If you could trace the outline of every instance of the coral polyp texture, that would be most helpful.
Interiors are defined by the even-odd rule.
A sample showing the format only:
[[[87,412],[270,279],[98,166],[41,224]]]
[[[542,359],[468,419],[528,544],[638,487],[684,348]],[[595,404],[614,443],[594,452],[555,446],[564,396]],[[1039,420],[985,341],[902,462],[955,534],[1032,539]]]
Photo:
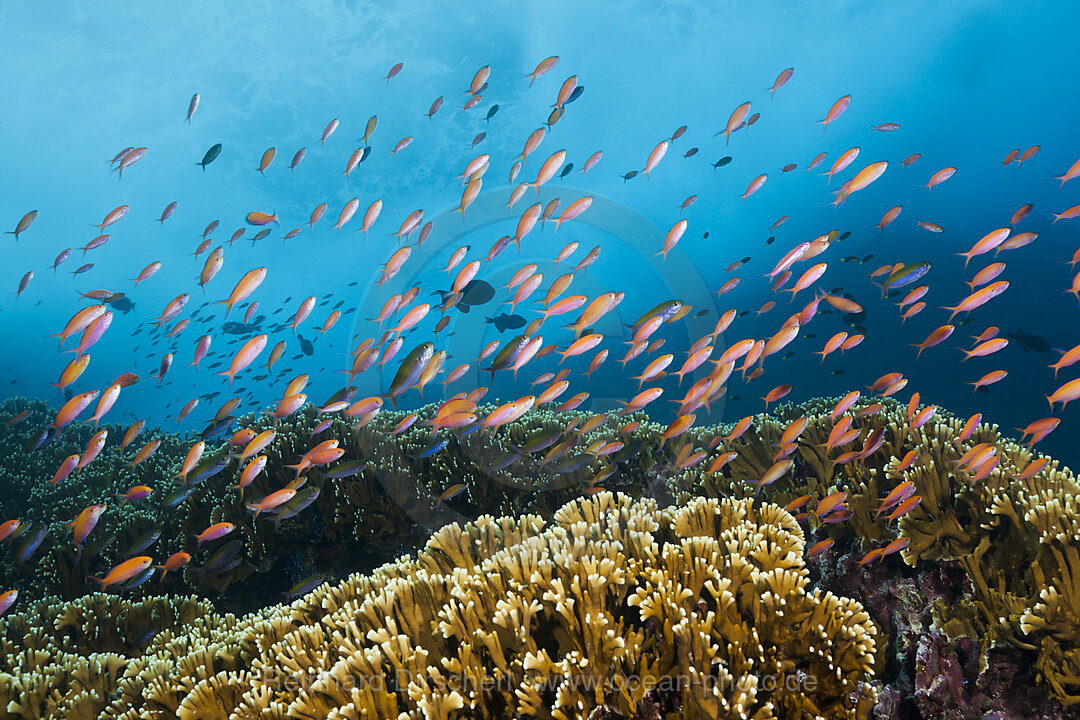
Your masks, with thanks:
[[[83,691],[113,702],[108,678],[155,688],[131,693],[144,716],[110,704],[103,717],[170,717],[209,698],[235,697],[236,717],[322,717],[349,703],[399,713],[574,717],[599,706],[614,717],[679,712],[834,716],[860,712],[876,690],[879,715],[900,717],[905,703],[928,717],[1008,711],[1010,701],[1050,717],[1080,703],[1080,487],[1071,471],[976,419],[965,422],[941,409],[919,426],[919,406],[863,399],[836,413],[837,398],[821,398],[732,425],[694,428],[664,443],[663,426],[634,417],[536,410],[494,432],[442,435],[448,443],[433,454],[428,405],[408,431],[393,432],[406,414],[384,410],[363,427],[338,418],[318,438],[336,438],[346,453],[335,463],[305,471],[311,501],[252,518],[237,489],[241,472],[226,441],[209,449],[184,486],[172,478],[191,441],[154,431],[160,451],[134,470],[113,440],[77,481],[50,485],[51,469],[86,442],[90,429],[78,429],[31,452],[32,422],[4,430],[9,457],[0,467],[11,493],[0,498],[5,518],[20,517],[32,528],[4,543],[3,586],[20,588],[19,602],[3,619],[12,708],[37,699],[56,708],[76,675]],[[245,499],[259,498],[291,481],[319,420],[311,410],[279,423],[253,416],[242,420],[255,431],[276,428],[264,473],[245,489]],[[178,550],[193,555],[186,568],[122,587],[123,599],[93,593],[108,569],[140,553],[161,561]],[[153,487],[148,501],[111,502],[79,551],[64,537],[80,509],[138,483]],[[343,688],[343,677],[385,676],[387,666],[408,676],[405,684]],[[317,587],[298,580],[308,575],[350,579],[321,587],[291,606],[258,609]],[[236,524],[231,534],[199,544],[194,535],[219,521]],[[1003,676],[1033,693],[1023,703],[1005,697]],[[838,445],[833,438],[837,423],[850,421],[857,438]],[[15,563],[39,527],[47,531],[37,550]],[[370,573],[357,559],[387,561],[424,551]],[[280,675],[284,667],[307,678],[294,692]],[[785,452],[790,471],[769,477]],[[694,694],[710,682],[721,694]],[[45,421],[44,405],[31,418]]]
[[[803,531],[791,515],[777,506],[745,500],[698,499],[686,505],[661,509],[654,501],[605,492],[566,504],[547,522],[534,514],[512,519],[485,516],[465,525],[452,524],[436,532],[418,555],[319,589],[296,601],[241,617],[216,614],[206,602],[191,598],[148,598],[137,602],[97,593],[68,603],[40,599],[4,621],[0,700],[8,717],[36,720],[47,718],[180,718],[184,720],[238,718],[582,718],[602,707],[609,717],[632,717],[646,709],[678,711],[684,718],[868,717],[876,698],[872,681],[879,632],[859,602],[809,588]]]

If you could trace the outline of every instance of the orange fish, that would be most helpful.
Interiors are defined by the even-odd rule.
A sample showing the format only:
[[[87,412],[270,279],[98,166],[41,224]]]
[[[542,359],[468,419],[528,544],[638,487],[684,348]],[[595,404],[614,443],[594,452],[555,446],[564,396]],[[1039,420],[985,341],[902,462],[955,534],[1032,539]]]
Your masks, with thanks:
[[[988,252],[998,247],[1007,239],[1011,232],[1011,228],[1006,228],[1002,227],[992,231],[983,236],[967,253],[956,254],[965,257],[965,268],[972,257]]]
[[[767,179],[767,174],[761,174],[751,181],[751,182],[744,193],[741,197],[744,201],[752,194],[759,190],[763,186]]]
[[[858,155],[860,150],[858,147],[854,147],[842,154],[834,163],[830,170],[823,174],[828,176],[828,183],[831,183],[831,179],[834,174],[840,172],[853,162]]]
[[[566,154],[566,150],[560,150],[553,154],[546,160],[538,171],[536,179],[530,185],[535,188],[538,196],[540,187],[549,180],[559,171],[565,160]]]
[[[903,207],[898,205],[890,209],[882,218],[878,226],[879,228],[879,235],[885,227],[898,217]]]
[[[167,559],[163,565],[154,565],[154,569],[162,569],[162,580],[169,571],[177,570],[187,564],[191,558],[191,554],[184,552],[176,552]]]
[[[205,542],[220,538],[230,533],[235,529],[235,524],[228,522],[219,522],[208,527],[202,532],[194,535],[197,539],[197,545],[200,546]]]
[[[247,341],[241,348],[234,357],[228,370],[217,373],[219,375],[225,375],[229,377],[230,388],[235,375],[252,363],[265,347],[268,339],[267,334],[261,334]]]
[[[864,189],[878,179],[884,172],[888,165],[887,161],[880,161],[869,164],[861,170],[847,183],[837,192],[837,197],[833,204],[837,206],[841,205],[852,193]]]
[[[933,187],[938,185],[952,177],[956,171],[956,167],[948,167],[934,173],[927,184],[928,191],[932,191]]]
[[[662,255],[666,262],[667,255],[679,241],[684,233],[688,225],[687,220],[684,219],[677,222],[667,233],[663,247],[656,255]]]
[[[725,145],[729,143],[731,133],[738,129],[743,123],[749,113],[751,103],[747,102],[738,106],[732,113],[727,122],[723,133],[725,137]]]
[[[1005,291],[1009,286],[1008,281],[997,281],[973,293],[964,299],[956,306],[942,308],[951,311],[950,322],[957,313],[964,312],[968,312],[979,307]]]
[[[82,413],[92,402],[98,398],[100,391],[94,391],[83,393],[74,396],[64,404],[58,412],[52,426],[58,430],[70,423]]]
[[[1063,187],[1066,182],[1080,175],[1080,159],[1078,159],[1066,172],[1063,176],[1059,176],[1054,178],[1062,181],[1059,187]]]
[[[669,141],[664,140],[656,146],[647,159],[646,165],[643,172],[649,180],[650,172],[655,169],[666,153],[669,146]]]
[[[757,487],[756,495],[760,493],[761,489],[765,486],[773,483],[785,475],[793,469],[795,464],[793,460],[783,460],[776,463],[766,470],[762,476],[755,484]]]
[[[969,384],[973,385],[973,392],[978,390],[981,387],[992,384],[1004,379],[1008,373],[1004,370],[996,370],[988,373],[975,382]]]
[[[226,318],[234,305],[244,300],[256,290],[266,277],[267,270],[266,266],[252,270],[245,274],[237,284],[228,298],[217,303],[226,305]]]
[[[1009,340],[1005,338],[995,338],[982,342],[970,351],[960,350],[966,354],[961,363],[972,357],[980,357],[995,353],[1005,348],[1008,344]]]
[[[823,125],[823,134],[830,123],[834,121],[846,110],[850,103],[851,99],[851,95],[847,95],[836,100],[829,110],[825,119],[818,122]]]
[[[81,354],[69,363],[62,373],[57,383],[52,383],[62,392],[69,385],[77,380],[83,373],[89,364],[90,358],[90,354]]]
[[[1018,168],[1022,163],[1030,159],[1040,150],[1041,146],[1036,145],[1030,147],[1021,154],[1017,161]]]
[[[138,575],[151,566],[153,560],[150,556],[136,556],[117,565],[103,578],[91,578],[101,585],[101,589],[104,590],[110,586],[118,583],[122,583]]]
[[[97,227],[103,232],[104,228],[116,223],[125,216],[130,209],[128,205],[121,205],[108,213],[101,224],[92,225],[93,227]]]
[[[1061,402],[1063,410],[1070,401],[1077,399],[1080,395],[1080,378],[1066,383],[1061,386],[1050,395],[1045,395],[1053,412],[1055,403]]]
[[[559,56],[551,56],[541,61],[536,67],[533,72],[523,77],[529,78],[530,82],[529,86],[531,87],[535,79],[551,71],[559,62]]]
[[[272,147],[265,151],[261,158],[260,164],[256,171],[263,173],[270,165],[273,161],[276,155],[276,148]]]
[[[246,216],[246,220],[250,225],[257,226],[264,226],[272,223],[280,225],[276,213],[267,213],[259,211],[252,211]]]
[[[292,499],[296,494],[296,489],[286,488],[272,493],[266,496],[257,503],[245,503],[245,507],[255,512],[255,518],[257,518],[261,512],[275,509]]]
[[[790,393],[792,386],[788,385],[781,385],[771,390],[767,395],[763,397],[767,409],[769,404],[783,398]]]
[[[1069,208],[1061,213],[1052,213],[1055,219],[1052,224],[1056,223],[1059,219],[1071,219],[1080,216],[1080,204],[1078,204]]]
[[[788,68],[780,73],[769,90],[771,97],[775,95],[775,91],[783,87],[789,81],[793,74],[795,68]]]

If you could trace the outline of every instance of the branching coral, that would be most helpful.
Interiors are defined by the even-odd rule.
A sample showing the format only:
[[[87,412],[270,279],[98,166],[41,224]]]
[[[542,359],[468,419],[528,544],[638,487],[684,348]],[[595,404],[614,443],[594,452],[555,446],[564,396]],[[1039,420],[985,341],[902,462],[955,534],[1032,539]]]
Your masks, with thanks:
[[[820,537],[861,547],[860,554],[898,539],[907,544],[900,552],[907,566],[936,562],[955,563],[966,571],[972,587],[971,600],[952,610],[952,623],[976,634],[984,655],[1000,643],[1034,652],[1034,663],[1053,696],[1066,705],[1080,704],[1080,506],[1080,487],[1071,471],[1001,435],[995,425],[975,424],[962,440],[965,422],[939,409],[930,423],[912,428],[911,413],[896,401],[886,400],[880,413],[861,414],[868,402],[862,401],[848,411],[861,435],[851,446],[825,452],[824,446],[835,420],[828,417],[837,399],[818,399],[799,406],[783,406],[775,409],[775,417],[758,416],[741,439],[719,443],[713,454],[734,450],[739,455],[716,474],[707,472],[709,457],[694,467],[673,473],[667,483],[675,497],[747,495],[772,461],[781,432],[797,417],[809,419],[794,452],[795,472],[762,491],[762,496],[781,505],[806,495],[807,521]],[[897,521],[878,511],[881,500],[901,483],[910,483],[921,502]],[[852,517],[840,523],[825,523],[812,512],[819,500],[834,492],[844,492]],[[881,448],[856,462],[836,462],[841,453],[858,447],[872,432],[881,431]],[[689,440],[704,448],[716,435],[717,429],[703,429]],[[986,470],[979,474],[961,460],[981,454]],[[1019,476],[1038,459],[1046,466],[1022,480]],[[914,450],[916,459],[902,470],[903,459]]]
[[[32,499],[24,513],[10,510],[11,496],[0,500],[6,514],[50,525],[49,539],[17,576],[8,566],[0,571],[10,585],[34,574],[19,602],[50,592],[69,598],[91,589],[86,578],[113,565],[149,531],[162,531],[150,554],[160,558],[178,549],[193,553],[194,562],[152,589],[214,591],[230,602],[247,597],[250,606],[264,603],[267,577],[285,586],[312,571],[339,576],[352,569],[350,548],[384,561],[422,543],[428,530],[461,518],[500,514],[519,518],[523,543],[536,543],[534,523],[550,521],[561,503],[606,488],[688,505],[693,498],[761,499],[792,507],[817,541],[833,541],[835,555],[858,557],[891,544],[909,568],[941,563],[965,571],[971,591],[950,608],[947,632],[974,635],[984,659],[995,648],[1010,647],[1029,654],[1051,694],[1066,705],[1080,702],[1080,532],[1076,522],[1080,489],[1071,471],[1003,437],[993,425],[969,425],[939,409],[930,422],[914,428],[914,410],[887,398],[875,414],[864,399],[845,411],[858,437],[842,447],[828,448],[835,399],[822,398],[755,417],[738,439],[725,439],[731,428],[699,427],[661,445],[661,427],[641,415],[622,418],[536,411],[496,432],[440,435],[447,447],[431,454],[433,405],[421,409],[411,429],[394,434],[403,413],[383,412],[361,429],[340,418],[314,439],[310,434],[320,420],[311,409],[276,425],[280,440],[267,449],[267,472],[245,491],[248,498],[263,496],[295,477],[289,466],[317,441],[336,437],[347,453],[340,463],[308,472],[308,485],[319,492],[308,509],[286,520],[268,516],[253,522],[234,489],[239,471],[235,463],[194,487],[189,497],[173,509],[143,504],[110,507],[78,556],[62,540],[63,524],[88,504],[140,481],[152,485],[157,499],[174,489],[167,481],[189,441],[163,434],[160,452],[134,471],[123,467],[112,446],[73,482],[52,489],[42,478],[67,454],[79,451],[90,430],[77,428],[21,461],[0,465],[10,486]],[[468,525],[475,537],[458,538],[460,547],[428,547],[422,571],[442,574],[488,560],[472,545],[495,531]],[[758,480],[782,455],[781,436],[799,418],[807,423],[791,447],[792,471],[758,490]],[[467,675],[482,656],[496,658],[501,636],[467,639],[468,656],[455,660],[458,673]],[[46,421],[44,406],[35,406],[30,420],[7,431],[5,446],[23,458],[35,424]],[[879,508],[885,495],[907,485],[920,501],[895,521]],[[226,538],[197,548],[193,535],[217,521],[235,522],[238,530]],[[844,492],[843,521],[817,515],[818,502]],[[306,625],[332,614],[321,606],[295,610],[293,622]],[[607,665],[635,670],[635,661],[611,646],[603,651]],[[582,579],[553,591],[551,603],[576,590],[592,592]],[[211,685],[219,673],[240,670],[214,667],[199,679]],[[568,674],[580,658],[550,659]],[[244,418],[256,430],[269,428],[273,419]],[[505,702],[508,708],[533,696],[523,689]],[[856,452],[873,435],[881,444],[866,454]],[[434,562],[439,553],[457,553],[449,567]],[[718,472],[709,470],[724,452],[734,455]],[[530,604],[514,610],[519,618],[537,612]],[[588,647],[604,648],[609,639],[598,635]],[[452,622],[430,613],[418,622]],[[266,692],[254,674],[251,683],[261,698]],[[695,650],[695,661],[712,648],[706,643]],[[438,651],[426,641],[420,645],[430,655]],[[634,627],[610,625],[632,635]],[[337,590],[344,603],[350,592]]]
[[[538,516],[491,518],[442,528],[419,555],[317,590],[294,603],[240,618],[214,615],[203,602],[157,598],[137,603],[96,595],[66,604],[49,598],[5,619],[0,690],[11,717],[34,718],[362,718],[580,718],[602,707],[609,716],[629,716],[660,701],[680,708],[684,718],[867,717],[875,699],[871,686],[878,631],[858,602],[808,589],[803,531],[790,514],[775,506],[744,500],[704,499],[661,510],[654,501],[601,492],[561,507],[548,525]],[[160,627],[140,651],[124,643],[149,619]],[[98,642],[118,648],[116,654],[90,650]],[[66,634],[77,623],[86,636]]]

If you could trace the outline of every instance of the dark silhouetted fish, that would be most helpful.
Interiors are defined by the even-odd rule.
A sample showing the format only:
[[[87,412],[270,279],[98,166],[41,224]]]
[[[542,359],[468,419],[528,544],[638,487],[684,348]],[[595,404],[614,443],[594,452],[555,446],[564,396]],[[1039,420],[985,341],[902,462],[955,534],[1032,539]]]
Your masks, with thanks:
[[[560,179],[565,178],[573,170],[574,164],[572,163],[568,163],[561,172],[559,176]]]
[[[724,156],[714,163],[712,165],[714,169],[725,166],[733,160],[732,156]]]
[[[132,556],[152,546],[160,538],[162,530],[157,527],[148,531],[134,540],[132,546],[120,552],[122,556]]]
[[[209,148],[206,152],[201,162],[197,163],[202,166],[202,167],[205,172],[205,167],[213,162],[219,155],[222,149],[222,145],[218,143]]]
[[[261,315],[252,319],[251,323],[246,323],[234,321],[228,321],[223,325],[222,330],[224,333],[232,335],[249,335],[258,331],[261,323],[266,317]]]
[[[1041,353],[1045,353],[1050,351],[1051,347],[1048,341],[1040,336],[1028,333],[1022,330],[1018,330],[1014,333],[1006,333],[1007,337],[1014,340],[1026,351],[1031,351]]]
[[[227,430],[235,420],[234,416],[230,415],[209,425],[207,428],[202,431],[201,436],[204,439],[216,436]]]
[[[285,598],[287,602],[296,598],[306,594],[323,584],[327,579],[322,576],[316,575],[300,581],[288,590],[281,593]]]
[[[569,97],[564,104],[569,104],[573,102],[580,97],[583,93],[585,89],[583,85],[577,85]]]
[[[127,296],[122,296],[113,300],[106,299],[105,302],[112,306],[115,309],[125,314],[131,312],[134,308],[134,304]]]
[[[55,431],[48,429],[43,429],[28,439],[24,445],[24,451],[29,453],[38,449],[48,442],[53,437],[55,437]]]
[[[30,559],[45,538],[47,530],[47,525],[42,524],[21,534],[19,543],[16,545],[15,560],[15,565],[20,565]]]
[[[504,332],[510,329],[516,329],[524,326],[526,322],[522,316],[516,315],[508,315],[503,313],[492,318],[485,318],[485,322],[495,325],[499,332]]]
[[[455,307],[463,313],[468,313],[471,307],[488,303],[494,298],[494,289],[488,282],[481,280],[471,280],[462,291],[462,297]],[[434,294],[438,294],[444,303],[450,295],[450,290],[445,291],[437,290]]]
[[[310,341],[305,339],[300,335],[297,336],[302,351],[304,355],[309,356],[313,355],[313,345]]]
[[[489,109],[485,118],[485,121],[489,121],[493,117],[495,116],[499,109],[499,104],[494,104]]]

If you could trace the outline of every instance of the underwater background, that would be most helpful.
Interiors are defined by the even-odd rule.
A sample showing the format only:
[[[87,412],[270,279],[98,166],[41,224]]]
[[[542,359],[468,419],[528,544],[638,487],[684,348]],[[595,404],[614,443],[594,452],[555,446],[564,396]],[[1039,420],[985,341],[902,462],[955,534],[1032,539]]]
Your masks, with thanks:
[[[4,191],[0,378],[0,496],[1,717],[189,717],[463,717],[802,717],[1066,717],[1080,700],[1080,555],[1074,397],[1080,193],[1070,55],[1080,8],[1071,2],[822,2],[266,3],[11,3],[0,6]],[[591,552],[628,577],[580,598],[626,639],[616,651],[564,617],[551,589],[534,600],[553,615],[511,639],[504,621],[454,618],[468,587],[495,618],[522,587],[552,578],[512,574],[487,597],[493,566],[542,544],[565,572]],[[719,586],[700,582],[663,617],[660,578],[690,546],[688,537],[718,548],[697,558],[740,589],[735,605],[784,657],[752,661],[701,649],[673,619],[683,601],[717,648],[747,636],[696,614],[698,599],[723,620]],[[369,697],[256,683],[256,670],[276,664],[321,678],[344,661],[310,649],[313,670],[296,670],[302,637],[321,624],[327,637],[368,638],[366,677],[407,665],[410,682]],[[593,679],[757,677],[696,695],[682,687],[574,693],[572,649],[606,668]],[[397,611],[419,619],[411,629],[381,627],[379,599],[440,574]],[[433,668],[515,679],[517,689],[454,691]],[[825,612],[841,637],[825,659],[798,634]],[[376,655],[383,633],[407,639],[441,661]],[[770,593],[804,609],[770,627],[777,608],[748,609]],[[495,622],[481,660],[467,659],[460,644]],[[807,690],[806,677],[837,675],[839,684]],[[560,531],[595,544],[571,553]],[[206,647],[228,648],[228,661],[203,659]],[[50,656],[32,671],[24,648]],[[634,634],[667,637],[665,650]],[[1007,687],[1031,693],[1009,705]]]

